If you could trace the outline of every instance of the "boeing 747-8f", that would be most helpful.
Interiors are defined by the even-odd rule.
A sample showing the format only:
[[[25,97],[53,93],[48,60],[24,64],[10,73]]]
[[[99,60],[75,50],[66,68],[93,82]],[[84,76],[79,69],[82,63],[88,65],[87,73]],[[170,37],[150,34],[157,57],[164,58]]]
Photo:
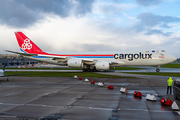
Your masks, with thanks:
[[[155,71],[159,72],[159,66],[161,65],[170,63],[176,60],[177,58],[167,53],[163,50],[147,50],[143,51],[129,52],[125,53],[121,51],[109,52],[76,52],[72,53],[62,52],[58,54],[53,54],[42,51],[42,50],[27,37],[21,32],[15,32],[16,37],[19,45],[22,52],[16,52],[8,50],[5,51],[19,54],[26,58],[49,63],[54,64],[62,65],[66,65],[70,67],[82,68],[84,72],[85,71],[92,71],[103,70],[107,70],[114,67],[121,66],[158,66],[157,70]]]

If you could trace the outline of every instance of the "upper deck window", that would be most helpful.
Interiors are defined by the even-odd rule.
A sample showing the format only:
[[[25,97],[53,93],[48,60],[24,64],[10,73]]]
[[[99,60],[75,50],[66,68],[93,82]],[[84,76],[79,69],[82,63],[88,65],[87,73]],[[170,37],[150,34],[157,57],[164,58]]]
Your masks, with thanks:
[[[163,52],[167,52],[164,50],[160,51]]]

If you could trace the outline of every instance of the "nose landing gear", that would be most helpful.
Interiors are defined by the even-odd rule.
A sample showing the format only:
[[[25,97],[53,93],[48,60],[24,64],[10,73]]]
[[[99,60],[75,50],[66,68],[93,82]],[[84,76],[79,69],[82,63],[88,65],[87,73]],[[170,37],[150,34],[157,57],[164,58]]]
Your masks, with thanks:
[[[158,66],[156,70],[156,72],[159,72],[160,71],[159,67],[161,66]]]

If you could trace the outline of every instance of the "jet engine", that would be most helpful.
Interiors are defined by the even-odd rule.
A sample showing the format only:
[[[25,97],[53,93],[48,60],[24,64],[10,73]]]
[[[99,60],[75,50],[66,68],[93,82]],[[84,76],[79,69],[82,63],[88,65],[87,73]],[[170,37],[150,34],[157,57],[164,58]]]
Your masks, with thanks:
[[[97,70],[108,70],[110,68],[109,63],[110,62],[101,61],[103,62],[99,62],[95,63],[95,66]]]
[[[83,63],[82,60],[83,59],[70,59],[67,61],[68,67],[72,67],[81,68]]]

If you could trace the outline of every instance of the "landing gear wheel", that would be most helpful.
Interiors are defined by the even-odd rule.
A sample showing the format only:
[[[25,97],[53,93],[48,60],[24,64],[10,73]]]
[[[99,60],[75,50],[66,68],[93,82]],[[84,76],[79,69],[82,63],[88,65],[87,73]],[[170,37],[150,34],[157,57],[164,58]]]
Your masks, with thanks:
[[[156,72],[159,72],[160,70],[161,69],[156,69]]]

